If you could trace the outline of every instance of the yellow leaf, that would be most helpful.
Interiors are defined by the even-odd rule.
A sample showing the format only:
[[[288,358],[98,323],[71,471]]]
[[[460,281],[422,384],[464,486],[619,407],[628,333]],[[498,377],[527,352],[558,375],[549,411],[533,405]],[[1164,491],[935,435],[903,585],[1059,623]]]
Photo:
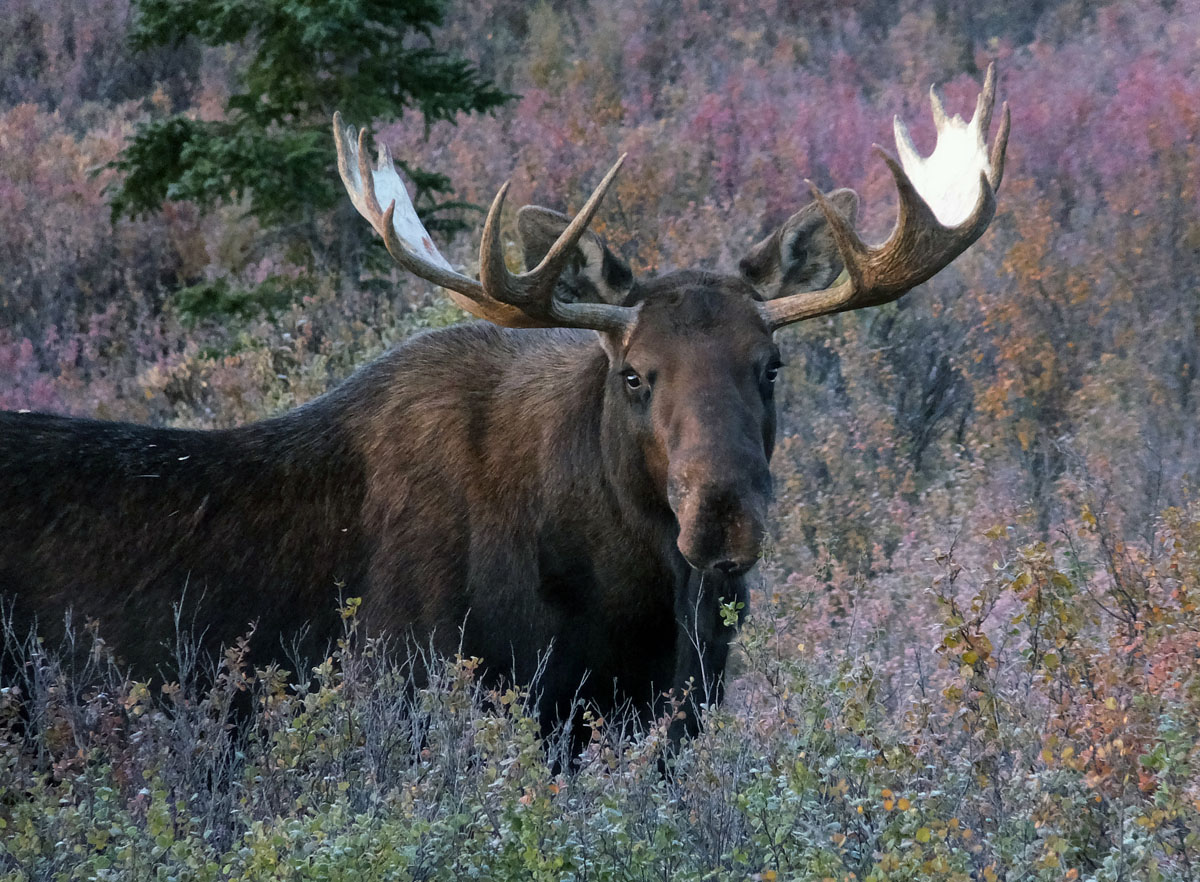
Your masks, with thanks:
[[[930,828],[922,827],[916,831],[915,837],[917,842],[924,843],[930,842],[931,834]]]
[[[906,798],[902,798],[897,801],[897,806],[900,811],[907,811],[911,805],[910,801]]]

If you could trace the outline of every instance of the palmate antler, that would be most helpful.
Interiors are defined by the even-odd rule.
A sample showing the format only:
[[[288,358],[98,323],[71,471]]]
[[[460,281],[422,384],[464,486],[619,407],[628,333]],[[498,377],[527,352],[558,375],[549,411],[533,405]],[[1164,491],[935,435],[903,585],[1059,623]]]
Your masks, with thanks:
[[[1003,104],[1001,126],[988,154],[985,138],[990,126],[995,94],[995,64],[988,67],[984,86],[969,124],[956,115],[948,119],[936,92],[931,88],[931,103],[938,136],[935,149],[927,159],[918,156],[905,125],[896,117],[894,127],[900,162],[876,144],[876,148],[893,174],[899,193],[898,221],[882,246],[866,246],[848,222],[809,181],[809,185],[826,218],[846,267],[847,280],[826,289],[796,294],[762,303],[760,309],[771,328],[822,315],[872,306],[892,301],[936,274],[983,234],[995,213],[995,193],[1001,181],[1010,123],[1008,104]]]
[[[938,135],[935,149],[928,158],[919,157],[904,125],[897,117],[894,128],[900,161],[876,146],[894,176],[899,193],[899,215],[889,238],[879,246],[866,246],[850,224],[813,184],[808,182],[831,230],[846,268],[846,280],[826,289],[798,293],[759,304],[762,317],[772,329],[817,316],[882,304],[894,300],[943,269],[985,231],[995,212],[995,193],[1001,181],[1010,122],[1007,103],[1003,105],[1001,125],[989,154],[985,140],[991,120],[995,91],[995,68],[991,64],[971,122],[947,116],[933,88],[930,97]],[[498,227],[509,183],[502,185],[487,215],[481,247],[479,282],[454,271],[440,254],[419,219],[386,147],[381,147],[374,169],[365,155],[365,130],[356,134],[335,113],[333,124],[341,177],[358,211],[371,222],[398,263],[415,275],[448,289],[456,303],[476,316],[506,327],[575,327],[620,333],[636,320],[636,308],[589,302],[563,302],[555,296],[556,283],[626,157],[622,156],[614,165],[535,269],[514,276],[505,265]]]
[[[481,276],[480,282],[454,271],[437,250],[418,217],[386,147],[381,147],[376,167],[372,168],[365,151],[365,129],[355,135],[353,128],[343,126],[341,116],[335,112],[333,123],[340,175],[357,210],[373,224],[396,262],[415,275],[449,290],[456,303],[475,316],[506,327],[569,327],[620,332],[634,320],[636,309],[601,303],[562,302],[554,296],[556,283],[624,161],[624,155],[613,165],[580,211],[536,267],[516,276],[506,268],[500,236],[500,217],[509,182],[497,193],[486,219],[480,256]]]

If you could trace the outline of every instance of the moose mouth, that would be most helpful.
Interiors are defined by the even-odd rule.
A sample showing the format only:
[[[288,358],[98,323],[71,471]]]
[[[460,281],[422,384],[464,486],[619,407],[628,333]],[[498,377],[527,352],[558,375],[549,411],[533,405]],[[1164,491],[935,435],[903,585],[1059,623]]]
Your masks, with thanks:
[[[682,496],[674,507],[680,528],[676,546],[686,562],[695,570],[703,574],[730,578],[744,575],[756,564],[760,556],[765,527],[765,500],[757,504],[731,494],[707,494],[691,493]]]
[[[723,558],[706,565],[701,565],[689,560],[685,555],[685,561],[695,570],[703,575],[717,575],[727,578],[735,578],[745,575],[757,562],[757,557],[747,561],[739,561],[732,558]]]

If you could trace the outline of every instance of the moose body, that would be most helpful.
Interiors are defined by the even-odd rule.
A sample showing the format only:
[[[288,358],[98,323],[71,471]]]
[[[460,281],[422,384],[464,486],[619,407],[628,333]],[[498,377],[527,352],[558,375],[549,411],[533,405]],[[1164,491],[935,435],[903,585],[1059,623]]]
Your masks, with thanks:
[[[683,270],[641,283],[587,226],[620,165],[615,165],[575,219],[528,206],[516,218],[529,272],[513,276],[504,265],[499,229],[507,184],[496,198],[485,225],[478,282],[449,269],[422,228],[385,150],[374,169],[335,116],[340,172],[352,199],[403,267],[446,288],[467,310],[488,321],[419,335],[363,369],[334,391],[279,417],[237,429],[205,432],[132,426],[34,414],[0,414],[0,593],[13,599],[18,622],[94,619],[117,654],[145,674],[163,663],[176,626],[174,604],[185,597],[184,616],[210,648],[230,642],[256,621],[256,647],[270,655],[305,625],[308,652],[321,651],[338,630],[337,597],[360,596],[367,630],[483,659],[488,675],[524,682],[540,671],[541,716],[548,726],[584,698],[607,710],[627,702],[644,714],[662,709],[664,699],[685,703],[672,731],[696,730],[698,704],[718,699],[734,624],[728,611],[746,607],[745,575],[756,561],[765,528],[775,427],[773,384],[781,363],[772,333],[789,322],[894,300],[946,265],[987,229],[1002,171],[1008,112],[989,156],[985,144],[995,79],[991,70],[973,120],[947,119],[934,98],[939,144],[929,159],[919,158],[899,125],[896,137],[904,167],[885,155],[901,194],[899,221],[885,244],[868,248],[852,230],[858,201],[851,190],[822,195],[748,252],[736,275]]]
[[[50,631],[72,607],[76,623],[95,618],[101,635],[140,673],[161,668],[175,637],[174,603],[183,602],[185,627],[193,617],[208,649],[231,643],[255,621],[259,651],[279,653],[304,624],[310,626],[302,650],[319,654],[338,633],[338,595],[363,597],[361,614],[374,632],[414,637],[420,644],[489,659],[499,671],[526,683],[546,654],[543,704],[549,721],[578,695],[610,707],[615,699],[650,704],[652,682],[668,688],[681,676],[699,683],[723,667],[724,624],[701,621],[709,669],[676,670],[694,655],[677,647],[677,610],[686,610],[701,584],[674,548],[678,531],[669,510],[655,510],[653,494],[630,482],[630,464],[604,456],[601,439],[623,427],[604,427],[605,356],[592,333],[564,330],[513,330],[477,323],[420,335],[361,370],[332,392],[272,420],[222,431],[163,429],[35,414],[0,413],[1,593],[16,595],[23,625],[35,612]],[[714,576],[707,587],[744,599],[744,578]],[[613,684],[640,684],[641,693],[620,692]]]

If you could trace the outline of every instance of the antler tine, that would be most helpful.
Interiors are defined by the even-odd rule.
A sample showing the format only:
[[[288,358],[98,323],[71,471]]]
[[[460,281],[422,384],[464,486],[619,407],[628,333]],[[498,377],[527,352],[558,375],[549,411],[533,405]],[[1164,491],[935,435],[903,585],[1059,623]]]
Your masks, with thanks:
[[[936,85],[931,85],[929,92],[930,101],[932,113],[935,123],[935,127],[940,130],[945,126],[948,120],[941,100],[936,90]]]
[[[940,271],[982,235],[995,215],[995,193],[1001,179],[1010,123],[1009,107],[1005,103],[1000,128],[989,152],[985,140],[995,96],[995,69],[991,64],[971,122],[966,124],[959,116],[947,117],[936,92],[931,89],[931,108],[939,137],[932,155],[923,159],[914,147],[902,120],[894,121],[899,161],[883,148],[875,146],[893,175],[899,196],[897,220],[887,240],[879,246],[867,247],[850,225],[820,193],[813,190],[847,269],[847,280],[821,291],[799,293],[760,304],[764,318],[772,328],[815,316],[877,305],[894,300]]]
[[[531,272],[532,276],[549,275],[556,277],[565,267],[573,250],[593,219],[605,196],[613,183],[627,156],[624,152],[611,167],[589,197],[580,211],[561,234],[542,260]]]
[[[976,108],[970,124],[973,130],[977,132],[983,140],[990,128],[995,100],[996,76],[995,62],[988,65],[984,87],[977,100]],[[992,189],[997,190],[1003,175],[1005,151],[1009,134],[1011,122],[1010,112],[1008,102],[1003,102],[1001,110],[1001,123],[989,154],[990,172],[988,176]]]
[[[1004,102],[1002,106],[1001,123],[990,152],[990,159],[991,171],[990,182],[993,190],[998,190],[1002,179],[1005,163],[1005,153],[1010,131],[1011,120],[1008,102]]]
[[[637,309],[598,303],[564,303],[554,296],[558,279],[612,184],[625,159],[624,153],[609,170],[579,212],[567,226],[536,267],[519,275],[512,274],[506,267],[500,233],[502,209],[511,182],[506,182],[499,190],[488,212],[482,239],[480,267],[483,289],[493,298],[519,308],[549,325],[619,332],[633,320]]]
[[[480,247],[480,279],[485,290],[500,292],[500,296],[510,300],[518,299],[507,292],[515,286],[513,281],[514,277],[509,271],[505,262],[503,245],[500,233],[502,210],[512,180],[504,182],[497,192],[492,202],[485,220]]]
[[[357,160],[357,169],[362,188],[363,202],[373,218],[382,218],[382,213],[376,193],[373,170],[368,159],[366,147],[366,140],[367,132],[364,126],[358,133],[355,155]],[[383,232],[377,228],[377,232]]]
[[[975,126],[979,132],[986,134],[990,129],[995,96],[996,79],[995,62],[990,63],[986,72],[984,86],[977,99],[976,108],[970,123]]]

